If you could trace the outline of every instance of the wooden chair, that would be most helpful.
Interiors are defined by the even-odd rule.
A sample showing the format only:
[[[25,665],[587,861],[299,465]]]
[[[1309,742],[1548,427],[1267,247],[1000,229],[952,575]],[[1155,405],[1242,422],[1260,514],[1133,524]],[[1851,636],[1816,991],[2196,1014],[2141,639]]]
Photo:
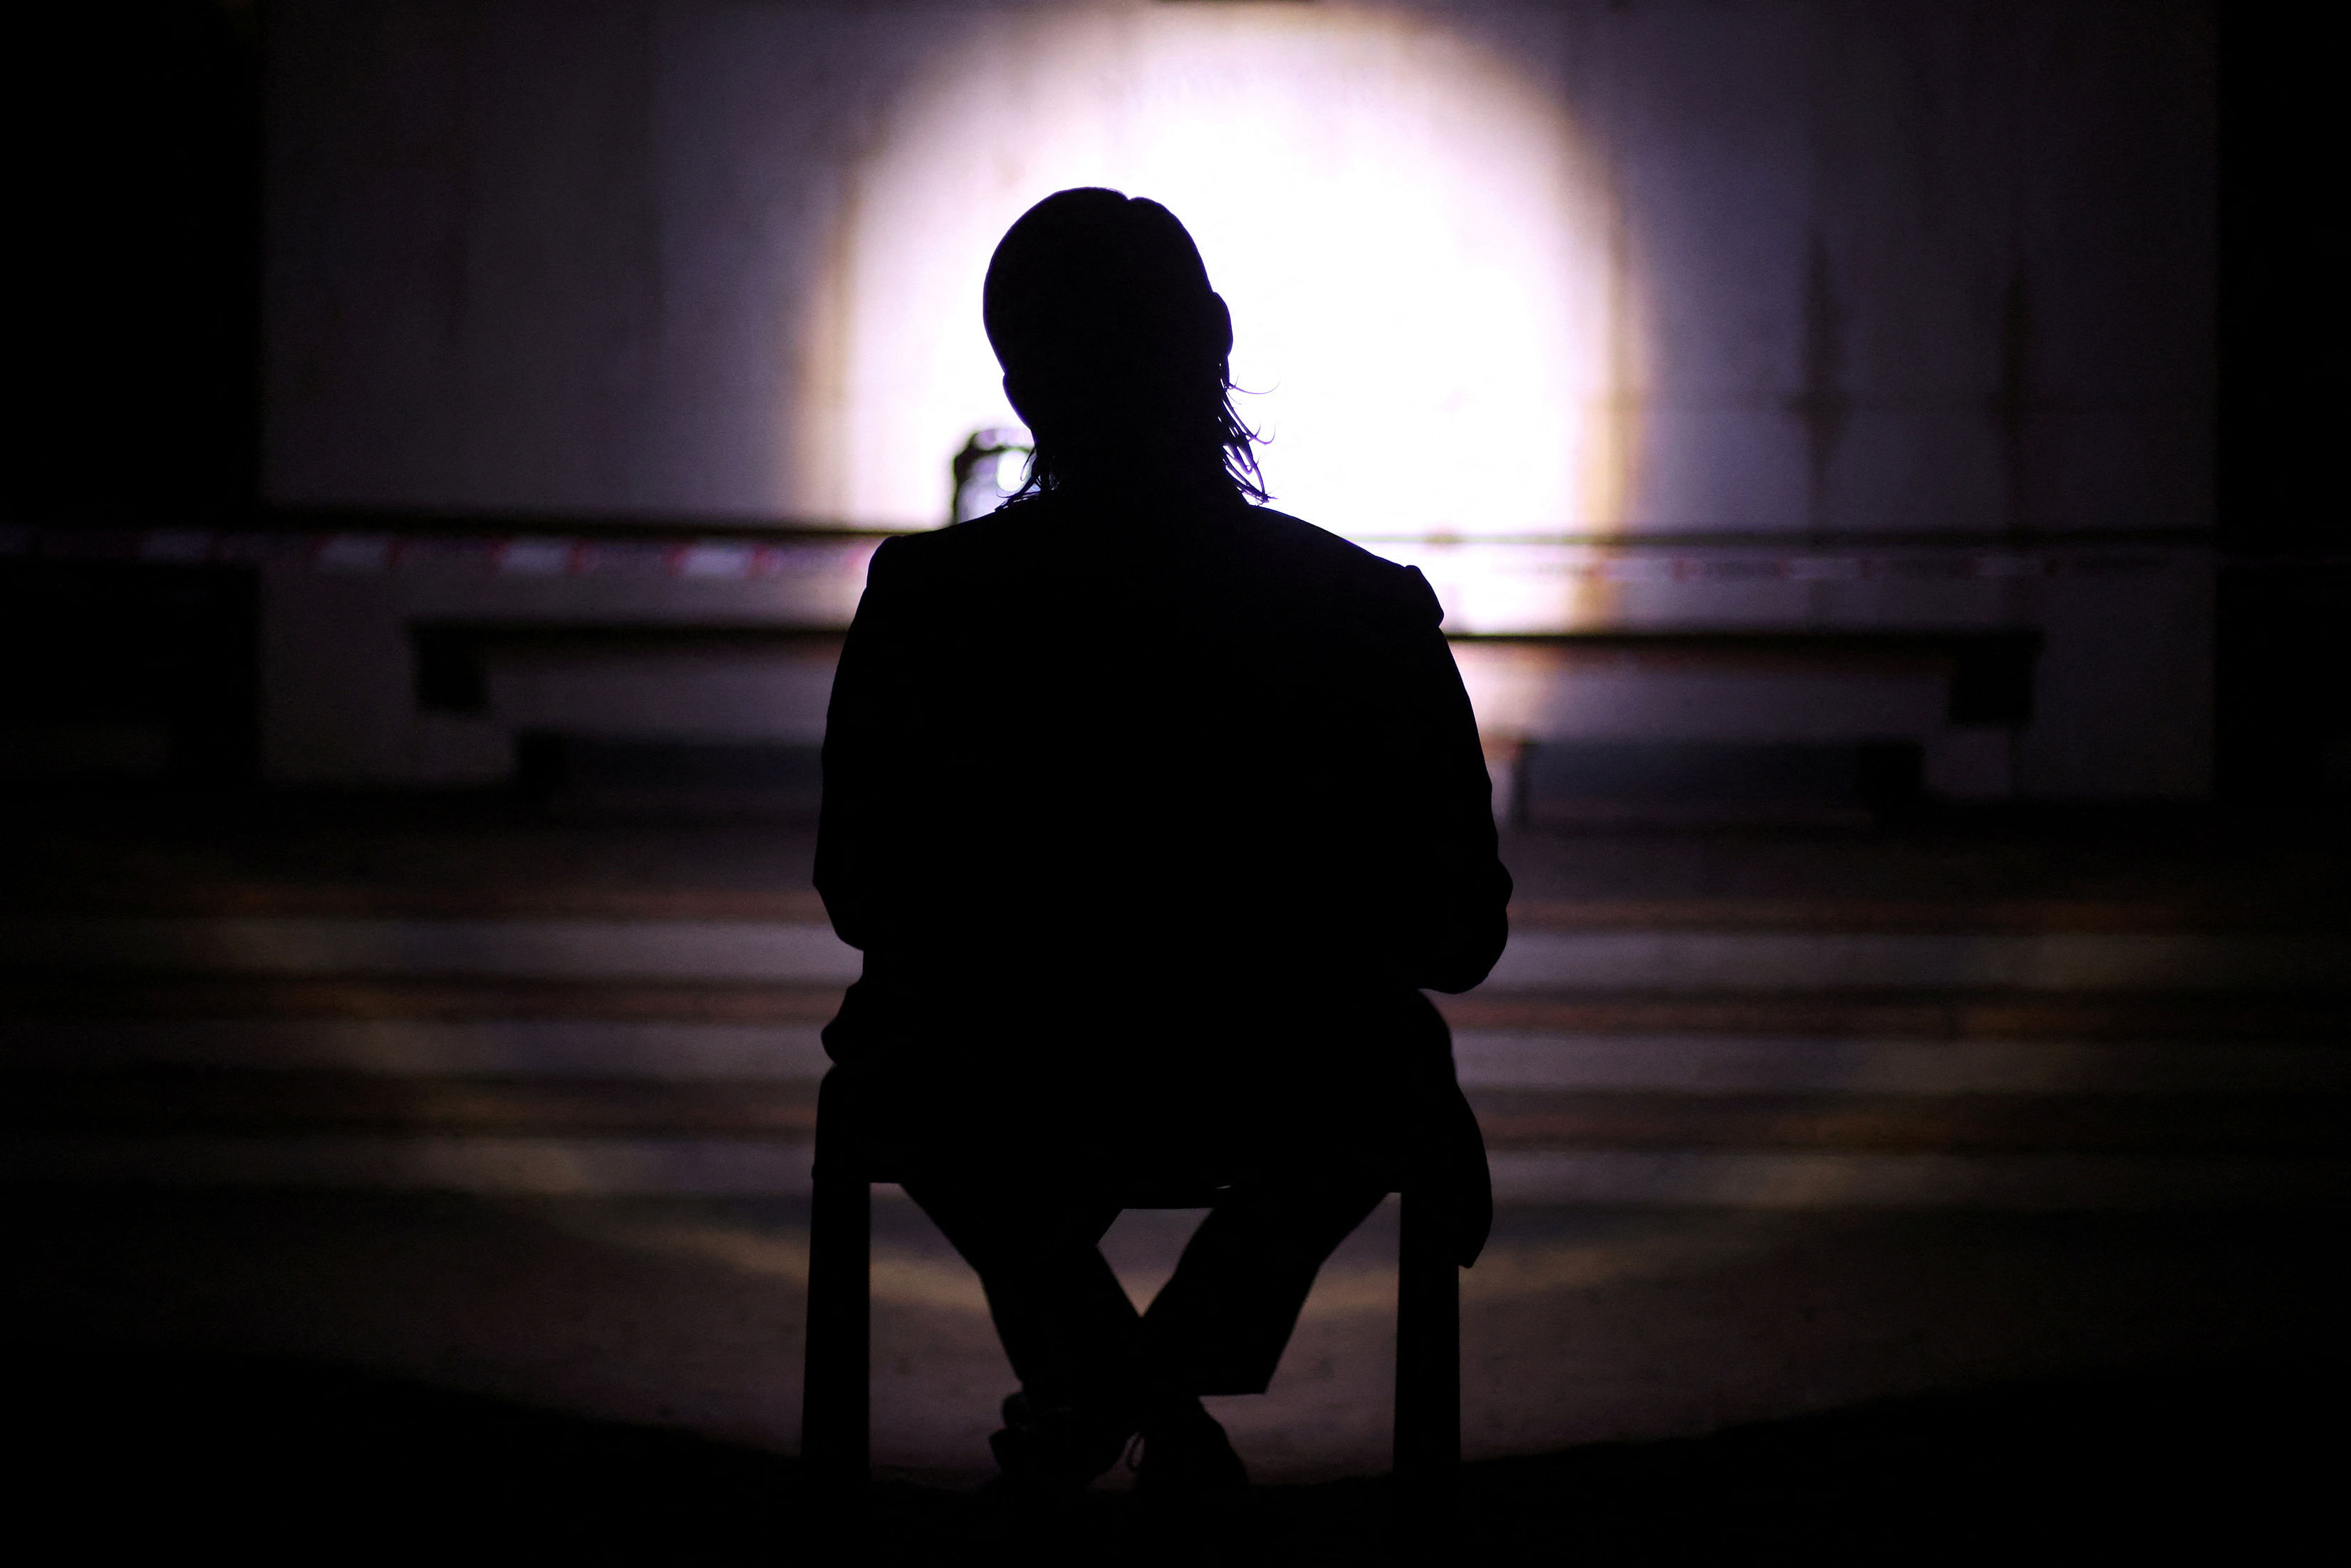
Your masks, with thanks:
[[[870,1476],[870,1334],[871,1185],[895,1177],[872,1156],[837,1069],[821,1086],[817,1124],[805,1353],[802,1448],[805,1474],[820,1492],[838,1501],[861,1492]],[[1444,1230],[1433,1199],[1406,1189],[1402,1195],[1393,1440],[1394,1469],[1399,1499],[1417,1517],[1434,1522],[1451,1513],[1460,1456],[1458,1268],[1446,1250]],[[1130,1207],[1209,1207],[1215,1195],[1155,1192]]]

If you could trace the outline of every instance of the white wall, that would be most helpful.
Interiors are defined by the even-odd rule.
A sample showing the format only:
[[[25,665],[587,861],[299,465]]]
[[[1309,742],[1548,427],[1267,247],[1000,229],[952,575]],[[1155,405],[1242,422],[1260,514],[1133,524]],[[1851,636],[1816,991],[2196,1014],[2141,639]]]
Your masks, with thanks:
[[[884,5],[758,0],[285,0],[272,7],[266,484],[278,503],[641,517],[920,525],[946,506],[946,437],[904,424],[904,409],[992,397],[976,318],[956,326],[925,244],[975,277],[987,230],[1070,169],[1172,168],[1157,142],[1182,92],[1165,38],[1228,39],[1238,79],[1332,97],[1334,124],[1405,127],[1401,149],[1434,148],[1396,211],[1419,214],[1432,178],[1492,189],[1458,210],[1523,214],[1525,233],[1495,250],[1509,288],[1555,291],[1533,319],[1573,436],[1511,443],[1462,469],[1470,512],[1345,505],[1296,416],[1300,510],[1341,531],[1499,527],[1640,541],[1771,537],[1812,552],[2022,549],[2020,531],[2171,538],[2116,572],[2032,570],[2005,586],[1912,574],[1719,591],[1676,578],[1570,596],[1559,625],[2037,626],[2047,639],[2035,717],[2011,773],[2032,794],[2198,795],[2210,787],[2210,571],[2192,538],[2210,521],[2213,202],[2211,51],[2207,7],[2182,0],[1499,0],[1170,6],[1155,0],[940,0]],[[271,765],[286,777],[474,776],[498,749],[476,731],[401,708],[408,670],[319,655],[363,623],[390,649],[424,578],[366,589],[290,570],[271,579]],[[522,585],[494,575],[465,590],[487,614],[695,618],[705,587],[647,580],[608,607],[587,580]],[[1448,465],[1479,454],[1426,411],[1362,436],[1398,495],[1443,494]],[[1418,335],[1411,298],[1373,325],[1416,345],[1394,405],[1447,372],[1426,347],[1476,337],[1476,323]],[[1488,597],[1544,592],[1540,545],[1489,561]],[[1311,156],[1222,161],[1231,183],[1310,179]],[[1483,136],[1437,137],[1468,82],[1489,85]],[[1079,151],[1029,156],[1048,99]],[[1729,695],[1691,723],[1735,731],[1761,708]],[[705,680],[712,725],[752,698]],[[876,349],[899,298],[921,329]],[[1371,277],[1382,256],[1374,225],[1351,252]],[[1290,116],[1266,134],[1302,143],[1314,117]],[[1477,491],[1526,446],[1527,473]],[[1349,209],[1300,198],[1327,228]],[[1283,217],[1280,190],[1246,210]]]
[[[890,260],[931,241],[974,250],[1060,172],[1172,168],[1167,151],[1042,153],[969,197],[916,178],[960,136],[1019,160],[1058,125],[972,85],[1019,68],[1048,90],[1059,48],[1084,87],[1061,112],[1088,136],[1145,138],[1166,121],[1167,71],[1207,69],[1171,26],[1212,22],[1261,90],[1320,95],[1333,115],[1435,129],[1475,95],[1525,101],[1395,176],[1393,214],[1366,214],[1355,268],[1376,268],[1382,222],[1422,217],[1427,178],[1486,183],[1536,235],[1515,266],[1544,264],[1597,396],[1624,402],[1633,492],[1609,506],[1568,500],[1549,526],[1718,530],[2202,528],[2210,518],[2212,242],[2211,68],[2201,5],[2085,0],[1575,0],[1171,6],[1155,0],[943,0],[881,5],[732,0],[289,0],[273,8],[268,486],[280,501],[921,522],[889,486],[841,477],[847,442],[899,388],[845,341],[895,308]],[[1302,122],[1268,121],[1262,158],[1207,147],[1233,185],[1311,172]],[[1365,329],[1403,339],[1444,304],[1401,298]],[[975,306],[938,350],[988,376]],[[1516,183],[1555,141],[1550,209]],[[935,99],[953,91],[974,120],[940,130]],[[934,230],[907,218],[910,201],[937,209]],[[1280,198],[1245,209],[1280,222]]]

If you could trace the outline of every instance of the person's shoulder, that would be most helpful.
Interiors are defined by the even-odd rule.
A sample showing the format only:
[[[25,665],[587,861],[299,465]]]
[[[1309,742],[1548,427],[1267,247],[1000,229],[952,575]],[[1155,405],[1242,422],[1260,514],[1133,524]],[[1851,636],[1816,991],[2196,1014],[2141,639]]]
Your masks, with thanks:
[[[1049,508],[1031,500],[1010,503],[989,514],[941,528],[892,537],[883,546],[895,568],[946,569],[965,566],[980,559],[1029,549],[1040,542],[1049,524]]]
[[[1324,570],[1378,580],[1400,574],[1404,569],[1350,540],[1299,517],[1265,507],[1251,507],[1238,515],[1238,523],[1250,545],[1267,556],[1291,560]]]
[[[1291,515],[1263,507],[1249,508],[1245,517],[1258,552],[1284,565],[1303,582],[1327,592],[1349,593],[1417,602],[1428,592],[1416,569],[1386,559],[1355,542]]]
[[[892,592],[918,591],[943,580],[952,580],[1008,553],[1016,536],[1028,530],[1017,527],[1008,529],[995,525],[1006,515],[1001,514],[925,530],[893,535],[882,540],[871,559],[866,573],[869,589],[878,585]]]

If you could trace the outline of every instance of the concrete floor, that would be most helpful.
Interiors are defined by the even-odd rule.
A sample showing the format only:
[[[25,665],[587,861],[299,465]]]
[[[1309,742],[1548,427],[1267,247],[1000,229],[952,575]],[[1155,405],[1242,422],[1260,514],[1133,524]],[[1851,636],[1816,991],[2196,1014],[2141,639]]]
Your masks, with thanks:
[[[2351,1384],[2266,1367],[2196,1368],[1907,1399],[1660,1444],[1597,1446],[1467,1467],[1458,1521],[1435,1543],[1401,1532],[1376,1480],[1259,1489],[1234,1511],[1201,1521],[1145,1511],[1122,1493],[1098,1492],[1053,1520],[1007,1520],[972,1494],[883,1482],[847,1521],[812,1508],[789,1459],[668,1429],[611,1424],[313,1364],[148,1354],[111,1347],[49,1360],[14,1385],[17,1431],[36,1436],[11,1466],[11,1536],[90,1561],[212,1557],[261,1563],[478,1560],[758,1563],[1577,1564],[2297,1562],[2317,1553],[2337,1527],[2331,1494],[2341,1455],[2310,1409],[2337,1410]]]
[[[974,1497],[994,1403],[1009,1383],[970,1279],[909,1204],[877,1204],[874,1416],[885,1480],[849,1543],[822,1552],[792,1470],[806,1214],[791,1202],[485,1201],[452,1197],[137,1192],[9,1203],[5,1305],[18,1354],[16,1428],[43,1439],[16,1467],[20,1528],[64,1513],[93,1552],[226,1546],[258,1563],[350,1556],[355,1535],[406,1560],[465,1542],[473,1551],[687,1563],[987,1562],[992,1520]],[[1497,1563],[2101,1562],[2202,1542],[2214,1561],[2286,1562],[2294,1531],[2324,1522],[2344,1395],[2335,1239],[2323,1226],[2179,1217],[1776,1216],[1511,1209],[1465,1288],[1466,1560]],[[1340,1563],[1432,1561],[1395,1543],[1376,1482],[1384,1460],[1392,1212],[1377,1217],[1332,1260],[1269,1396],[1214,1402],[1265,1489],[1248,1514],[1189,1546],[1123,1508],[1116,1471],[1096,1502],[1000,1560]],[[1187,1216],[1157,1212],[1123,1219],[1109,1247],[1131,1289],[1164,1274]]]
[[[2320,1367],[2339,1361],[2335,1240],[2325,1225],[2232,1216],[1778,1214],[1506,1208],[1489,1255],[1464,1277],[1465,1449],[1472,1458],[1535,1453],[1596,1442],[1682,1437],[1905,1395],[2162,1366],[2248,1363]],[[787,1200],[496,1200],[380,1195],[196,1193],[84,1194],[11,1202],[9,1315],[35,1341],[89,1339],[327,1363],[621,1422],[671,1426],[780,1452],[796,1449],[806,1242],[804,1206]],[[910,1204],[877,1203],[873,1381],[876,1457],[890,1473],[958,1488],[984,1479],[996,1404],[1012,1386],[973,1277]],[[1384,1469],[1392,1345],[1393,1207],[1349,1240],[1323,1274],[1269,1396],[1213,1401],[1257,1476],[1295,1483]],[[1149,1211],[1123,1218],[1107,1249],[1138,1299],[1164,1279],[1192,1216]]]
[[[214,798],[86,791],[19,802],[17,820],[0,828],[0,905],[152,907],[209,891],[213,905],[227,895],[362,893],[380,903],[436,893],[465,895],[472,904],[540,900],[563,892],[696,891],[771,896],[807,889],[814,861],[811,826],[802,819],[630,817],[535,809],[494,792],[381,796],[310,793]],[[1506,832],[1504,851],[1522,899],[1699,899],[2137,902],[2223,915],[2313,916],[2339,927],[2351,910],[2351,823],[2339,813],[2223,812],[2201,806],[2096,806],[1942,808],[1889,830],[1761,826],[1693,830],[1631,825],[1604,831]]]
[[[2331,1173],[2291,1204],[1790,1202],[1505,1203],[1489,1254],[1464,1279],[1465,1429],[1478,1554],[1491,1562],[1938,1561],[1940,1548],[2026,1559],[2062,1536],[2087,1561],[2194,1491],[2199,1525],[2242,1544],[2294,1510],[2292,1479],[2331,1438],[2346,1369],[2337,1319],[2341,1120],[2282,1080],[2243,1126],[2130,1124],[2135,1089],[2031,1124],[2011,1090],[1903,1101],[1934,1114],[1905,1124],[1765,1106],[1732,1128],[1712,1090],[1672,1103],[1593,1092],[1524,1135],[1545,1158],[1585,1146],[1708,1160],[1699,1134],[1834,1161],[1873,1147],[1934,1160],[1938,1138],[2038,1154],[2123,1144],[2166,1170],[2209,1146],[2258,1165],[2284,1128]],[[0,1189],[7,1249],[0,1310],[26,1362],[25,1419],[78,1436],[48,1447],[32,1493],[153,1496],[192,1476],[216,1503],[266,1471],[409,1529],[465,1506],[547,1541],[554,1520],[599,1521],[633,1487],[649,1555],[682,1562],[806,1560],[791,1499],[806,1249],[804,1197],[581,1195],[78,1181]],[[1870,929],[1893,908],[1916,929],[2101,928],[2342,933],[2350,861],[2338,831],[2164,817],[1940,821],[1897,833],[1633,833],[1513,840],[1523,901],[1614,901],[1663,929]],[[293,802],[272,812],[61,816],[0,840],[12,912],[290,910],[475,918],[585,907],[705,918],[715,906],[806,921],[807,833],[772,824],[565,823],[489,802]],[[1215,1402],[1270,1499],[1252,1531],[1280,1562],[1367,1561],[1381,1554],[1375,1477],[1386,1465],[1394,1208],[1377,1214],[1327,1268],[1270,1396]],[[1008,1374],[971,1275],[910,1204],[876,1202],[873,1388],[877,1458],[894,1479],[867,1561],[956,1561]],[[2143,997],[2074,1013],[2105,1031],[2078,1040],[2046,1021],[2032,1050],[2153,1051],[2137,1019],[2170,1019],[2161,1050],[2335,1052],[2350,983],[2325,994],[2190,1010]],[[1496,1025],[1550,1061],[1783,1038],[1795,1002],[1726,997],[1696,1026],[1691,1006],[1558,993],[1542,1003],[1571,1022]],[[104,997],[63,1002],[19,976],[11,1071],[56,1074],[57,1041],[105,1035]],[[1138,1299],[1166,1275],[1191,1216],[1154,1211],[1122,1218],[1107,1247]],[[519,1082],[443,1066],[441,1124],[386,1124],[389,1137],[508,1135],[476,1109]],[[1845,1051],[1886,1009],[1818,990],[1802,1025]],[[1146,1557],[1114,1475],[1072,1539]],[[2009,1049],[1953,1024],[1945,1038],[1878,1040],[1887,1057]],[[263,1040],[324,1025],[290,1014],[204,1024]],[[124,1115],[119,1069],[91,1067],[83,1103]],[[543,1110],[548,1150],[583,1147],[594,1126]],[[536,1028],[486,988],[456,1016]],[[233,1535],[256,1521],[184,1497],[171,1506]],[[286,1522],[284,1554],[316,1561],[323,1537]],[[141,1102],[151,1151],[182,1137]],[[335,1115],[390,1114],[347,1096]]]

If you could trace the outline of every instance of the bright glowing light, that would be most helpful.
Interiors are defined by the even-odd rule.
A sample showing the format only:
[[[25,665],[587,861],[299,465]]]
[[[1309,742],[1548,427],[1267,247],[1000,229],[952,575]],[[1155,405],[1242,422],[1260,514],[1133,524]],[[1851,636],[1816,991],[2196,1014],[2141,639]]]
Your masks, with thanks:
[[[977,15],[929,79],[910,86],[883,142],[863,165],[831,303],[831,362],[815,366],[803,398],[801,511],[888,526],[934,523],[946,465],[973,430],[1010,419],[979,319],[980,285],[993,245],[1021,211],[1054,189],[1098,183],[1163,201],[1190,227],[1236,319],[1235,380],[1264,395],[1237,399],[1243,417],[1273,439],[1259,454],[1278,506],[1342,533],[1485,536],[1610,529],[1621,518],[1634,439],[1625,425],[1629,311],[1610,201],[1560,107],[1489,55],[1428,22],[1339,6],[1049,8]]]
[[[1021,487],[1025,478],[1027,454],[1017,451],[1008,451],[999,455],[996,462],[994,477],[998,495],[1008,497],[1015,493]]]

